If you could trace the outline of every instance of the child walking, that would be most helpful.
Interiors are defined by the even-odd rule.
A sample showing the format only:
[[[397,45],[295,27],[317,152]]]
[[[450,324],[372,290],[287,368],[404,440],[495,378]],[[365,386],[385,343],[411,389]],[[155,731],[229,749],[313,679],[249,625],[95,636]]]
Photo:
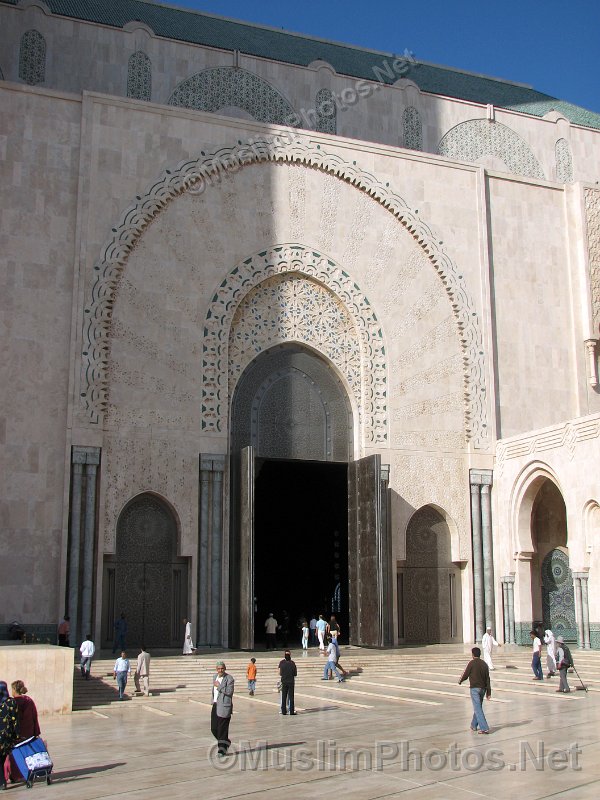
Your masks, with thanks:
[[[257,667],[256,666],[256,660],[253,656],[247,666],[247,678],[249,695],[253,696],[255,692],[256,684]]]

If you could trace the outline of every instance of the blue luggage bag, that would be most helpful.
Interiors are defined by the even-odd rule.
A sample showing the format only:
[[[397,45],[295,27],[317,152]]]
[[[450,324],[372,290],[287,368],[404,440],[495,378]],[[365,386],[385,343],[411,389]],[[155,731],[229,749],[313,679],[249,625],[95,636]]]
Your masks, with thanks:
[[[48,785],[51,783],[51,774],[53,767],[53,763],[46,749],[46,745],[40,737],[32,737],[20,743],[13,748],[11,754],[23,778],[26,782],[27,788],[31,788],[34,781],[38,778],[45,778]]]

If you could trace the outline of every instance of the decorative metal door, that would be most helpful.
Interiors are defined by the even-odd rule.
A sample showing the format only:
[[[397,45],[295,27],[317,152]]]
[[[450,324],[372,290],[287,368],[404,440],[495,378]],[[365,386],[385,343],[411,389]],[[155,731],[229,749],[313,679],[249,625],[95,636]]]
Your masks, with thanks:
[[[577,626],[576,622],[573,581],[568,556],[563,550],[553,549],[544,558],[542,566],[542,599],[543,619],[545,627],[550,629],[557,635],[562,635],[566,641],[577,641]]]
[[[381,647],[389,643],[389,621],[388,572],[390,567],[386,532],[382,517],[382,499],[381,456],[373,455],[348,464],[348,536],[350,643],[356,645]]]
[[[174,647],[182,644],[182,618],[187,615],[187,559],[177,557],[177,525],[172,513],[165,503],[153,495],[146,494],[132,500],[123,511],[118,521],[116,555],[105,560],[104,581],[103,642],[113,643],[113,621],[123,612],[126,616],[128,630],[126,638],[127,646]]]

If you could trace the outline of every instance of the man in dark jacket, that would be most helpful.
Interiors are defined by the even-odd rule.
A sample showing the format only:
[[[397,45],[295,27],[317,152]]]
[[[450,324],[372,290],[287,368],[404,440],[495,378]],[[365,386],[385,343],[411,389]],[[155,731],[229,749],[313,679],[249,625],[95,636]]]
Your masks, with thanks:
[[[223,661],[217,661],[216,666],[216,673],[213,678],[211,721],[211,733],[218,741],[218,757],[224,757],[231,743],[229,736],[229,727],[233,708],[234,678],[226,672],[226,667]]]
[[[295,662],[291,660],[291,654],[289,650],[284,651],[284,658],[279,664],[279,672],[281,680],[281,711],[282,715],[286,715],[288,702],[289,700],[289,711],[290,715],[295,715],[294,698],[295,677],[297,676],[297,668]]]
[[[468,678],[470,683],[470,693],[474,712],[470,727],[473,732],[477,731],[481,734],[489,734],[489,727],[483,711],[483,701],[484,697],[491,698],[491,685],[488,665],[480,658],[481,654],[481,649],[475,646],[472,650],[473,659],[468,664],[464,671],[462,676],[458,683],[461,684]]]

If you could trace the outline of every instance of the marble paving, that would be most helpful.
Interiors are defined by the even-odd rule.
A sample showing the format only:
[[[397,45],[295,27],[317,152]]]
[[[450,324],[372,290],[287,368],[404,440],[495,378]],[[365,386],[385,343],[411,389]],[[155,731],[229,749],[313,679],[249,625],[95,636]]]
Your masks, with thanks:
[[[281,717],[275,685],[280,654],[257,653],[258,679],[256,696],[248,697],[244,672],[249,654],[224,653],[229,672],[236,678],[235,709],[230,730],[233,745],[227,759],[217,760],[210,731],[210,682],[216,654],[156,660],[149,698],[131,696],[123,703],[98,692],[99,702],[70,715],[43,717],[42,730],[55,763],[54,785],[36,784],[31,797],[97,800],[201,797],[205,800],[259,797],[268,800],[327,798],[443,800],[571,798],[577,800],[600,797],[600,653],[574,651],[576,666],[590,691],[576,691],[577,676],[568,676],[573,690],[569,695],[557,694],[558,679],[532,682],[528,648],[500,650],[493,675],[493,697],[484,707],[492,733],[486,737],[470,732],[471,705],[467,686],[456,685],[468,656],[465,648],[437,646],[380,652],[346,649],[342,659],[352,676],[344,683],[320,681],[323,660],[314,649],[305,657],[294,651],[299,671],[296,693],[298,715]],[[94,680],[107,686],[110,660],[93,664]],[[181,674],[176,689],[169,691],[166,681],[174,673]],[[9,797],[27,792],[22,784],[9,787]]]

